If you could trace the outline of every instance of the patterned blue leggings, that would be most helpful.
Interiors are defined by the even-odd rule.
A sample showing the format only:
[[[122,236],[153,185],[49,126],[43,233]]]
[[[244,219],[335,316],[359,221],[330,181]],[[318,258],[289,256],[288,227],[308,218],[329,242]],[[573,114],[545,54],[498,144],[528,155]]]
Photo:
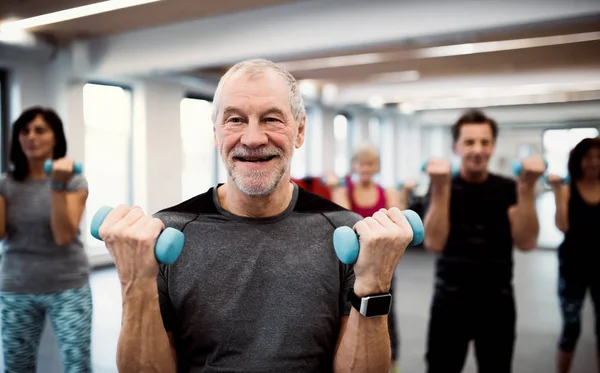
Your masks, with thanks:
[[[39,342],[47,313],[57,338],[65,373],[86,373],[91,372],[91,348],[92,297],[90,287],[86,287],[68,290],[64,292],[38,295],[5,293],[0,294],[3,351],[4,355],[5,371],[12,373],[35,373]]]

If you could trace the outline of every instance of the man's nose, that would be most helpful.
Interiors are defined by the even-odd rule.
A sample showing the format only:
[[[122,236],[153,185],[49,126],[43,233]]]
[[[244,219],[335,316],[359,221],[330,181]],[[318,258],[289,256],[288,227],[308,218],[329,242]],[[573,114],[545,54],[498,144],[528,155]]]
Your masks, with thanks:
[[[251,119],[245,129],[241,138],[241,143],[246,146],[251,148],[255,148],[264,145],[268,143],[268,137],[264,130],[261,126],[258,120]]]

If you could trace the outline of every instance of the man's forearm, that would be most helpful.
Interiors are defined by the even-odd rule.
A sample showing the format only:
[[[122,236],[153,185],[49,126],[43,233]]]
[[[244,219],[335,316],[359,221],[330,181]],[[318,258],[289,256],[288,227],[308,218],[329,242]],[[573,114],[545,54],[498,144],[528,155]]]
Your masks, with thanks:
[[[124,373],[142,372],[147,373],[175,373],[177,368],[175,358],[172,353],[168,336],[164,328],[161,316],[156,281],[149,281],[145,284],[123,286],[123,303],[122,324],[117,353],[117,367],[119,372]]]
[[[523,250],[533,250],[537,245],[537,239],[539,232],[539,224],[535,204],[535,193],[534,186],[519,181],[518,187],[518,202],[514,216],[513,227],[513,238],[517,247]]]
[[[427,250],[437,252],[441,252],[445,246],[447,241],[450,229],[450,221],[449,217],[450,205],[450,184],[445,186],[432,188],[431,193],[431,200],[429,208],[424,219],[424,245]]]
[[[371,318],[366,318],[360,314],[353,308],[348,319],[348,323],[344,335],[339,344],[334,363],[334,373],[387,373],[391,362],[391,352],[390,339],[388,327],[388,318],[384,316]]]

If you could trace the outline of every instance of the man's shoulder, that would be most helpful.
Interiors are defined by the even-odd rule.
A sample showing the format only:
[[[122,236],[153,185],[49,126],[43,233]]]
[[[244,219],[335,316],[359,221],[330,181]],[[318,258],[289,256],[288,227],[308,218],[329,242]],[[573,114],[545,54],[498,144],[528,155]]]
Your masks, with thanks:
[[[301,188],[299,188],[298,200],[293,210],[298,213],[314,214],[318,214],[322,215],[328,219],[333,226],[337,227],[346,225],[353,226],[357,221],[363,220],[361,216],[335,203],[330,200],[311,192]]]
[[[182,229],[184,225],[190,221],[196,219],[201,214],[218,214],[218,211],[213,199],[213,188],[210,188],[209,190],[175,205],[162,209],[155,213],[153,216],[162,220],[166,227],[173,227],[177,229]]]

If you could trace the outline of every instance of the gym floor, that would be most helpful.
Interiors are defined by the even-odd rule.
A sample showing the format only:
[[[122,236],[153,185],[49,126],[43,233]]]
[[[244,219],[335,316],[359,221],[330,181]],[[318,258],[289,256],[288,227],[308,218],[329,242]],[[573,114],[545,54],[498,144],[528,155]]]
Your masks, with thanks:
[[[539,250],[528,254],[516,253],[515,284],[518,305],[518,334],[513,373],[554,373],[554,354],[560,323],[557,299],[555,292],[557,262],[555,252],[550,250]],[[410,373],[425,372],[423,359],[429,306],[431,300],[434,256],[414,249],[407,252],[398,269],[396,289],[396,306],[401,336],[401,354],[400,367],[402,372]],[[121,298],[118,279],[114,267],[94,270],[91,281],[94,305],[93,338],[93,361],[95,373],[116,373],[115,357],[120,327]],[[585,305],[582,332],[572,373],[595,373],[595,344],[591,303],[588,298]],[[38,373],[61,373],[62,368],[52,329],[47,325],[40,343]],[[463,373],[473,373],[477,370],[471,353]],[[0,357],[0,368],[4,364]]]

